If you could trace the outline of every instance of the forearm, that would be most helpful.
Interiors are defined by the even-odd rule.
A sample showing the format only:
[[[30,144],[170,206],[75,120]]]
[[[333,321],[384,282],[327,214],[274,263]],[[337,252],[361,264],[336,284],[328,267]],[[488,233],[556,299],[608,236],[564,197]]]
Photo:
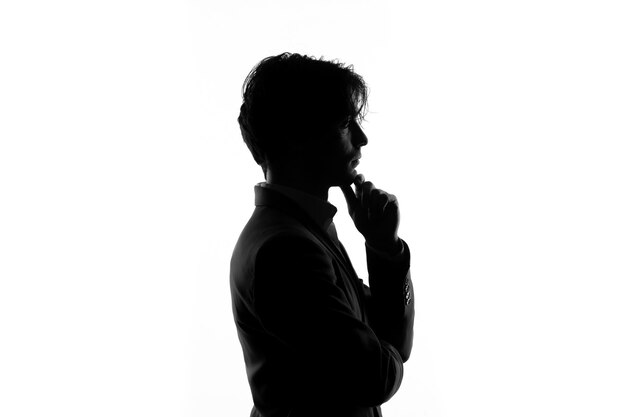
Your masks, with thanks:
[[[404,361],[408,360],[412,348],[414,316],[414,296],[410,273],[410,254],[409,247],[404,241],[400,240],[400,246],[394,248],[389,246],[387,251],[380,247],[376,248],[366,243],[367,262],[371,295],[369,312],[374,329],[378,337],[391,343],[400,353]]]

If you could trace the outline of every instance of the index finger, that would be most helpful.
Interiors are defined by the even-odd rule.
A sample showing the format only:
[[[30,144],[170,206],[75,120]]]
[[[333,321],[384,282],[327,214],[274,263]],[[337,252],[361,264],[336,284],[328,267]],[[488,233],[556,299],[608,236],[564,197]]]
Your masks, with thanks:
[[[340,187],[343,193],[347,203],[349,211],[352,213],[358,204],[358,199],[351,186],[352,185],[342,185]]]

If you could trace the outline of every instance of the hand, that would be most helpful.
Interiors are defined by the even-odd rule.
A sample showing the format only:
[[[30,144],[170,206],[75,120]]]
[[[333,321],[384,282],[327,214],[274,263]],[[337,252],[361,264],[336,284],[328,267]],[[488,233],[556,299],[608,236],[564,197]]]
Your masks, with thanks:
[[[367,243],[378,249],[392,250],[398,246],[399,240],[397,233],[399,225],[399,208],[397,198],[393,195],[374,187],[372,182],[365,182],[363,174],[358,174],[354,181],[356,194],[350,185],[340,186],[347,202],[349,213],[359,231],[365,238]]]

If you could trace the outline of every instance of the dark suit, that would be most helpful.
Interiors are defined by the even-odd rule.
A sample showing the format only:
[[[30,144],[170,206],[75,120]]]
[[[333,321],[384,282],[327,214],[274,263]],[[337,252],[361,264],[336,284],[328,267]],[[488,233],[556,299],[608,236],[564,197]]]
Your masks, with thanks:
[[[399,388],[403,374],[403,363],[408,359],[412,347],[414,314],[413,293],[409,270],[410,255],[408,246],[403,242],[402,252],[394,258],[388,258],[366,245],[370,288],[356,275],[343,246],[291,199],[274,190],[258,186],[255,190],[256,208],[240,236],[232,255],[230,281],[233,312],[254,403],[251,416],[276,417],[351,417],[380,416],[380,404],[390,399]]]

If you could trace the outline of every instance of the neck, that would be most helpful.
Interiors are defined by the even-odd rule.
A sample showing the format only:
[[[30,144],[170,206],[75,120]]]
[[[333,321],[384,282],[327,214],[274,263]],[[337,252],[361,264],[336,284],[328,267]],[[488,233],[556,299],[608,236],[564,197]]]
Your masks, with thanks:
[[[291,174],[289,175],[282,175],[279,173],[268,168],[267,172],[266,181],[269,184],[281,185],[293,188],[312,195],[316,196],[324,201],[328,201],[328,193],[329,187],[306,178],[301,178],[296,175]]]

